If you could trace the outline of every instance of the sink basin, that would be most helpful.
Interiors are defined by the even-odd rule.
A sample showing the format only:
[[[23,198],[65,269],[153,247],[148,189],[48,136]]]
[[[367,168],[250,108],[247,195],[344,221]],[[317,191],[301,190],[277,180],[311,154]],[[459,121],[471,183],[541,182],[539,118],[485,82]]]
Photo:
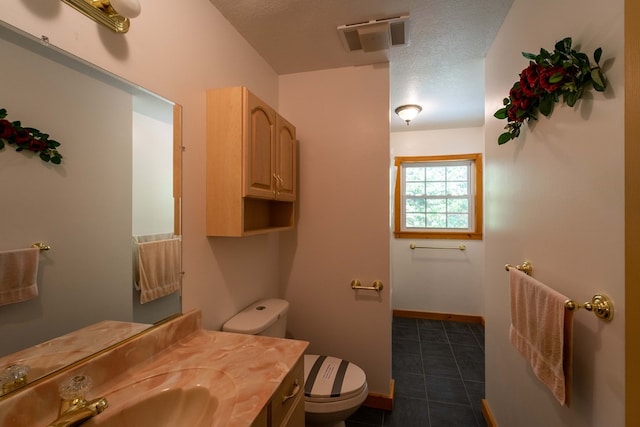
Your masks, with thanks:
[[[200,386],[184,389],[170,389],[159,392],[122,409],[116,413],[112,413],[113,408],[109,408],[104,412],[83,425],[88,426],[97,426],[110,427],[123,426],[147,427],[182,426],[207,427],[211,426],[214,415],[218,405],[217,397],[210,396],[208,389]]]
[[[102,394],[108,400],[109,406],[104,412],[84,423],[83,427],[99,426],[104,427],[198,427],[225,426],[231,415],[235,399],[235,386],[231,378],[219,370],[199,368],[182,370],[157,374],[121,387],[116,390]]]

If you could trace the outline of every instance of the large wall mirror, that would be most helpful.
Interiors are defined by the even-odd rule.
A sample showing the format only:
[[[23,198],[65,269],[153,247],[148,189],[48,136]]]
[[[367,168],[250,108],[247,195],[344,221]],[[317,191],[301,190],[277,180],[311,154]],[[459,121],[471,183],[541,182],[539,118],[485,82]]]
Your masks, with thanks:
[[[0,82],[0,107],[7,110],[7,120],[40,130],[61,143],[59,150],[63,157],[61,164],[46,163],[31,152],[15,152],[15,146],[6,145],[0,152],[0,252],[14,251],[40,241],[50,246],[49,250],[39,252],[37,278],[38,296],[25,301],[0,305],[0,370],[13,363],[29,363],[30,358],[57,362],[46,368],[31,369],[30,381],[97,351],[167,318],[181,312],[180,290],[142,304],[134,278],[135,241],[141,236],[150,237],[163,235],[180,241],[181,153],[180,108],[168,100],[135,86],[16,31],[0,22],[0,57],[4,58]],[[72,340],[55,339],[79,331]],[[53,351],[48,355],[39,353],[46,347]],[[25,353],[35,346],[38,354]]]

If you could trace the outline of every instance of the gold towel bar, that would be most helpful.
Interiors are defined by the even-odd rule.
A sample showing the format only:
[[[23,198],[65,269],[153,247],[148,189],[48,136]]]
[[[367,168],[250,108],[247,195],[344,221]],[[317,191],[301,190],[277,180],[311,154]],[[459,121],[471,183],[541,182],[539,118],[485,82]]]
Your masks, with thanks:
[[[515,268],[520,271],[524,272],[525,274],[530,275],[532,274],[532,265],[529,261],[525,261],[521,264],[515,266],[515,267],[510,264],[506,264],[505,267],[506,272],[507,270],[508,272],[510,268]]]
[[[573,311],[583,308],[588,311],[592,312],[601,319],[611,321],[614,315],[614,309],[612,301],[605,294],[595,294],[590,302],[586,302],[583,304],[576,303],[575,301],[569,299],[565,301],[564,305],[568,310]]]
[[[351,288],[355,290],[373,290],[379,292],[383,290],[383,283],[377,280],[373,282],[372,286],[361,286],[361,282],[359,280],[355,279],[351,281]]]
[[[416,244],[412,243],[410,245],[410,249],[433,249],[452,250],[456,250],[465,251],[466,249],[466,245],[462,244],[461,244],[456,247],[443,247],[423,246],[417,246]]]
[[[42,251],[47,251],[51,249],[52,248],[48,245],[42,242],[36,242],[32,244],[32,247],[40,249]]]
[[[590,302],[586,302],[582,304],[577,303],[571,299],[567,299],[564,303],[565,308],[571,311],[575,311],[581,308],[594,313],[598,317],[603,320],[612,321],[614,314],[613,302],[605,294],[595,294]],[[509,264],[505,264],[505,270],[509,271],[510,268],[515,268],[529,275],[532,273],[532,265],[529,261],[525,261],[522,265],[513,266]]]

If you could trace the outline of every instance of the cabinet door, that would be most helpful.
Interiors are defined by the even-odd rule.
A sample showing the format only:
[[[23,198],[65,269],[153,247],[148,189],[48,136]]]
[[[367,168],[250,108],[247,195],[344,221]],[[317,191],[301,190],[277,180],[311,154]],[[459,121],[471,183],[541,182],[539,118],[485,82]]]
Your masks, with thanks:
[[[262,198],[274,199],[276,188],[275,160],[276,156],[275,127],[275,111],[250,92],[246,91],[247,110],[244,143],[245,150],[244,157],[245,164],[244,173],[244,196],[250,196]]]
[[[304,402],[303,398],[304,392],[304,374],[303,357],[301,357],[280,385],[272,397],[271,402],[271,425],[275,427],[285,426],[300,427],[304,424]],[[302,417],[300,417],[300,409],[302,406]],[[299,422],[302,418],[302,424]]]
[[[296,177],[297,171],[296,132],[296,128],[285,119],[278,115],[276,119],[276,140],[277,144],[276,149],[276,196],[277,200],[292,201],[296,200]]]

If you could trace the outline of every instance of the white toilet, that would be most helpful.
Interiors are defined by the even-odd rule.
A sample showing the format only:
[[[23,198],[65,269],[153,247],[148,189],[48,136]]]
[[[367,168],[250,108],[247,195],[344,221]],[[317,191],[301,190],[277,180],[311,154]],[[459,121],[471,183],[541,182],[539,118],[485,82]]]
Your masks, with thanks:
[[[314,355],[304,355],[305,392],[305,424],[309,426],[338,427],[344,427],[346,419],[356,411],[364,401],[368,394],[365,372],[356,365],[335,357]],[[249,306],[229,320],[223,326],[223,331],[285,338],[287,315],[289,304],[286,300],[278,299],[265,299],[257,302]]]

